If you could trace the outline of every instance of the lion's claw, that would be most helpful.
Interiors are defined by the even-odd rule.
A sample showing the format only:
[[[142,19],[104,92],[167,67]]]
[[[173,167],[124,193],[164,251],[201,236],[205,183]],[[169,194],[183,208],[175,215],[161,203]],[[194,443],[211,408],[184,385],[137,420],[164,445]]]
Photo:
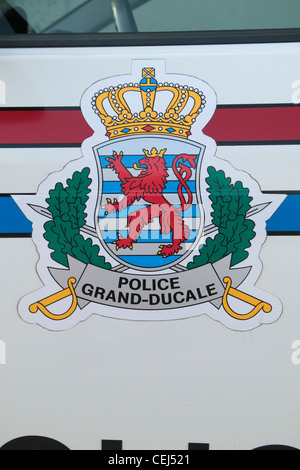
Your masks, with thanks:
[[[119,156],[117,153],[118,152],[113,151],[113,157],[109,157],[105,159],[109,162],[109,165],[107,165],[107,168],[115,169],[116,168],[116,164],[121,162],[123,156],[123,152],[120,152]]]
[[[177,244],[172,244],[174,245],[160,245],[161,251],[160,250],[157,254],[162,256],[164,258],[171,256],[177,253],[179,253],[177,252],[183,248],[181,246]]]
[[[115,197],[113,203],[112,200],[109,198],[107,198],[107,204],[102,205],[102,209],[105,210],[105,215],[107,215],[113,212],[117,212],[119,205],[119,204],[116,198]]]
[[[133,241],[130,237],[126,238],[122,238],[122,237],[119,232],[117,235],[119,239],[113,242],[116,246],[116,250],[118,250],[121,248],[125,249],[128,248],[133,251],[133,247],[132,243]]]

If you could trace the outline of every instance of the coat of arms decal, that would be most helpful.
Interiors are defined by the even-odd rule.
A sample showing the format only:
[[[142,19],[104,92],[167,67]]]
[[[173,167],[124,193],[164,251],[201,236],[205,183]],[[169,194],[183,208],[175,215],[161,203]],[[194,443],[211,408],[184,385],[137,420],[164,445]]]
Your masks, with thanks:
[[[249,330],[278,319],[282,310],[281,302],[274,296],[254,286],[262,270],[259,254],[266,237],[266,222],[283,201],[283,196],[263,194],[257,182],[244,172],[236,170],[227,162],[216,157],[216,142],[202,131],[215,112],[217,100],[214,90],[205,82],[190,76],[165,74],[165,60],[134,60],[132,74],[104,79],[92,85],[82,96],[82,113],[95,134],[82,143],[82,158],[69,162],[62,171],[50,175],[40,186],[35,196],[15,196],[16,201],[33,225],[33,238],[40,256],[37,271],[45,287],[27,296],[19,302],[19,313],[25,321],[38,324],[51,330],[69,329],[93,314],[127,320],[175,320],[205,314],[234,330]]]

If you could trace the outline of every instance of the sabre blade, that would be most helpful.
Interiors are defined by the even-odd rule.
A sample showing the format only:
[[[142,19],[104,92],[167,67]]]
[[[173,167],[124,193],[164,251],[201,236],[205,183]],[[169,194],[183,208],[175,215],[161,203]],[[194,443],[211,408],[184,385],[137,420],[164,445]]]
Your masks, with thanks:
[[[28,204],[29,207],[39,214],[49,219],[53,219],[51,212],[47,209],[41,206],[36,205],[32,204]],[[92,227],[88,225],[84,225],[80,230],[82,232],[94,237],[98,237],[96,230]]]
[[[269,202],[265,203],[259,204],[250,208],[246,214],[246,218],[249,218],[256,215],[267,208],[271,203]],[[218,228],[216,225],[212,224],[205,226],[203,232],[203,236],[206,236],[215,231],[219,229]]]
[[[268,202],[269,203],[264,203],[256,205],[249,209],[246,215],[246,219],[256,215],[268,207],[272,203]],[[39,214],[49,219],[53,218],[51,213],[48,209],[41,206],[36,205],[32,204],[28,204],[29,207]],[[94,237],[98,237],[96,229],[88,225],[84,225],[80,230],[82,232]],[[218,230],[218,227],[213,224],[205,226],[203,232],[203,236],[206,236]]]

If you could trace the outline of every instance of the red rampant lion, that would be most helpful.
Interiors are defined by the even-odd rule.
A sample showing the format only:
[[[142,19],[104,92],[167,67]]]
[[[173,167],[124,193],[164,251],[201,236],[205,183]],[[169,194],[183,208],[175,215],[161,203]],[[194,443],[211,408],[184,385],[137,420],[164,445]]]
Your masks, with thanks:
[[[164,155],[166,148],[158,153],[155,147],[150,152],[143,150],[146,156],[139,161],[139,167],[134,163],[134,168],[142,171],[138,176],[133,176],[122,163],[123,151],[119,155],[113,151],[113,157],[106,158],[109,163],[108,167],[115,171],[122,183],[122,191],[125,196],[121,201],[107,199],[107,203],[102,207],[106,214],[123,210],[141,199],[150,205],[128,215],[127,219],[129,231],[128,237],[124,238],[119,234],[115,242],[116,250],[129,248],[133,250],[133,244],[140,236],[141,230],[155,219],[159,218],[161,234],[172,234],[172,244],[161,245],[158,255],[166,257],[176,254],[182,249],[181,243],[189,238],[189,228],[184,223],[181,213],[191,205],[193,196],[187,184],[192,172],[191,167],[180,162],[178,171],[177,164],[179,160],[186,161],[194,168],[196,167],[196,155],[181,154],[174,159],[172,168],[179,181],[178,192],[182,207],[176,208],[169,203],[163,194],[168,176]],[[182,192],[184,187],[188,197],[187,203]]]

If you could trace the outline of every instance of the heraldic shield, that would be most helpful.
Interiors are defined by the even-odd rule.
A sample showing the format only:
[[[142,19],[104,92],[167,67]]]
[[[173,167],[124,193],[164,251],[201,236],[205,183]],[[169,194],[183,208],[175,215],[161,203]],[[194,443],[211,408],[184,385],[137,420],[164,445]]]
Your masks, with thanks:
[[[146,136],[123,139],[95,147],[94,151],[99,168],[101,187],[99,209],[96,213],[96,225],[100,241],[108,252],[122,265],[144,271],[156,271],[174,266],[187,257],[199,243],[204,225],[204,216],[199,185],[200,179],[199,175],[204,148],[202,145],[183,141],[179,138],[157,137]]]

